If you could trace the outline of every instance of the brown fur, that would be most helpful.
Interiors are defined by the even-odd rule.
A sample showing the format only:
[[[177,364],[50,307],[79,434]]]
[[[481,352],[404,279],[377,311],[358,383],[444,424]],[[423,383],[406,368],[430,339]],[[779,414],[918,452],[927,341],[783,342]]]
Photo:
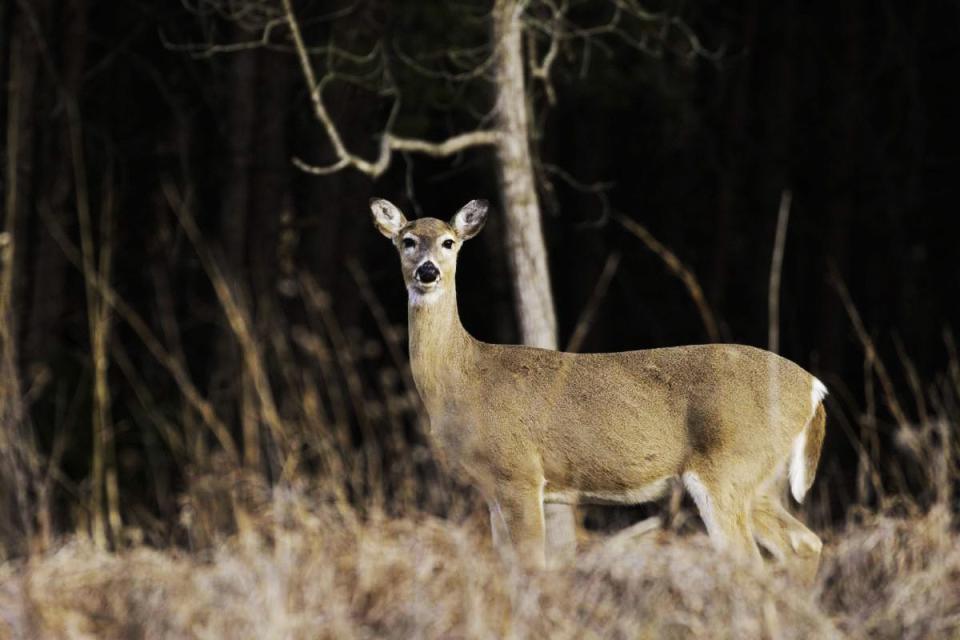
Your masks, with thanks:
[[[590,501],[631,503],[655,498],[680,478],[709,498],[700,507],[714,541],[759,561],[754,535],[777,556],[819,550],[819,539],[783,509],[778,498],[794,441],[811,420],[814,377],[792,362],[770,352],[743,345],[716,344],[599,354],[579,354],[480,342],[466,332],[458,316],[455,281],[457,252],[463,240],[479,231],[484,215],[464,216],[471,203],[448,224],[430,217],[409,223],[389,202],[372,202],[376,226],[397,245],[411,300],[408,313],[411,364],[415,382],[429,415],[433,440],[455,466],[472,479],[489,503],[495,540],[512,542],[526,561],[538,567],[544,564],[543,503]],[[823,405],[817,405],[806,446],[807,478],[812,482],[824,430]],[[418,282],[415,269],[429,259],[441,270],[440,281],[429,287]],[[455,250],[440,248],[444,239],[456,238]],[[404,237],[416,239],[416,248],[402,246]]]
[[[813,417],[808,427],[804,453],[805,462],[806,466],[807,490],[812,486],[816,473],[824,439],[826,428],[826,413],[823,405],[821,401],[817,406]]]

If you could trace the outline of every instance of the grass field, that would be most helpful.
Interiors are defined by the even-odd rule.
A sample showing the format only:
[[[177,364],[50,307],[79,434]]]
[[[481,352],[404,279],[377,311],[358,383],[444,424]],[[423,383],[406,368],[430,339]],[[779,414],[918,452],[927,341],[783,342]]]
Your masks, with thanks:
[[[863,514],[844,528],[821,532],[827,545],[817,584],[810,590],[797,585],[780,568],[758,573],[714,554],[705,535],[656,531],[635,539],[599,535],[584,541],[574,566],[532,575],[513,570],[494,556],[480,517],[457,522],[424,515],[392,518],[369,516],[362,520],[351,509],[287,491],[277,493],[256,512],[236,513],[241,524],[235,533],[194,552],[137,545],[116,553],[99,550],[83,538],[67,538],[58,548],[32,560],[9,563],[0,567],[0,638],[452,638],[548,637],[555,638],[955,638],[960,636],[960,537],[948,513],[940,507],[923,514]]]

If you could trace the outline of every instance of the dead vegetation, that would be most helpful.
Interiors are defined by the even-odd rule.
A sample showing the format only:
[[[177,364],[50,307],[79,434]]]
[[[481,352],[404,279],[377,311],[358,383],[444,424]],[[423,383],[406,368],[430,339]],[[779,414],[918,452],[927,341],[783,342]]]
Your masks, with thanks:
[[[247,520],[247,528],[199,552],[136,546],[113,554],[75,536],[49,554],[0,568],[0,638],[315,638],[452,637],[456,638],[531,637],[572,638],[905,638],[956,637],[960,630],[960,537],[943,509],[916,516],[869,515],[832,534],[816,589],[802,591],[780,570],[761,575],[714,555],[704,534],[677,536],[662,532],[636,539],[598,538],[590,541],[572,568],[533,575],[507,570],[493,554],[479,518],[459,522],[428,516],[358,518],[356,513],[299,493],[277,490],[263,512]]]

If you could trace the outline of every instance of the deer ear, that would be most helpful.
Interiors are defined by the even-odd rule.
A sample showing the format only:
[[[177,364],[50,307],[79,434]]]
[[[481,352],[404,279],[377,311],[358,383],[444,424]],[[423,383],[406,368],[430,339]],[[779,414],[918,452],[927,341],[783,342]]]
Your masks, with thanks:
[[[407,223],[406,218],[396,206],[390,202],[384,199],[372,198],[369,202],[375,226],[383,235],[392,240],[396,237],[399,232]]]
[[[462,241],[476,236],[485,224],[489,203],[485,200],[479,199],[475,199],[470,201],[459,210],[449,222]]]

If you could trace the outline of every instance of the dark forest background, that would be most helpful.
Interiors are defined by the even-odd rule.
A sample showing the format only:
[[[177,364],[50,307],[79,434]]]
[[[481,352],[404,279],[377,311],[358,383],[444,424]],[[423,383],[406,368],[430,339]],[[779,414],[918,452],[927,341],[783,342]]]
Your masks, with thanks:
[[[372,228],[367,201],[372,196],[389,198],[411,216],[449,217],[470,198],[490,198],[494,208],[485,232],[465,248],[459,270],[460,307],[465,327],[483,341],[518,342],[493,155],[481,147],[445,159],[398,153],[378,180],[349,169],[324,176],[309,175],[293,165],[293,156],[320,164],[333,161],[329,140],[311,112],[309,92],[284,26],[275,26],[265,46],[225,46],[259,40],[277,2],[11,0],[0,5],[0,77],[6,248],[12,248],[7,383],[16,375],[19,410],[3,415],[7,432],[31,441],[32,452],[18,464],[47,481],[52,531],[94,519],[115,472],[123,523],[146,527],[182,512],[178,497],[198,477],[222,472],[215,455],[223,440],[199,425],[221,424],[238,443],[245,466],[276,482],[286,475],[271,418],[251,417],[250,403],[263,407],[262,379],[273,391],[278,424],[299,423],[298,460],[308,472],[328,471],[307,434],[332,425],[346,434],[337,446],[357,451],[368,471],[355,488],[360,495],[396,466],[429,466],[393,441],[420,441],[416,408],[404,381],[406,297],[393,248]],[[655,21],[639,29],[644,48],[621,38],[571,39],[553,68],[554,102],[533,82],[536,165],[561,347],[568,343],[586,308],[593,308],[581,351],[610,351],[704,342],[710,339],[687,289],[663,260],[618,220],[638,222],[696,275],[724,340],[767,347],[769,272],[781,195],[792,193],[782,272],[780,352],[823,378],[832,393],[823,480],[817,486],[826,519],[857,492],[868,501],[877,489],[863,486],[861,450],[869,444],[897,456],[894,415],[874,397],[876,364],[839,292],[846,288],[910,421],[935,410],[923,401],[949,374],[960,287],[955,243],[960,161],[960,5],[952,2],[658,2],[650,9],[683,23],[704,50]],[[484,82],[449,83],[414,71],[403,57],[484,43],[488,2],[295,2],[308,41],[362,53],[382,42],[380,66],[405,90],[394,130],[409,136],[440,140],[491,108]],[[324,97],[352,151],[372,158],[393,99],[365,83],[332,83]],[[571,15],[579,25],[601,25],[611,16],[609,3],[582,3]],[[178,370],[209,405],[187,400]],[[138,317],[160,347],[147,346],[132,316]],[[85,280],[82,255],[105,282]],[[97,366],[105,371],[106,386],[97,401]],[[282,391],[294,379],[298,394]]]

